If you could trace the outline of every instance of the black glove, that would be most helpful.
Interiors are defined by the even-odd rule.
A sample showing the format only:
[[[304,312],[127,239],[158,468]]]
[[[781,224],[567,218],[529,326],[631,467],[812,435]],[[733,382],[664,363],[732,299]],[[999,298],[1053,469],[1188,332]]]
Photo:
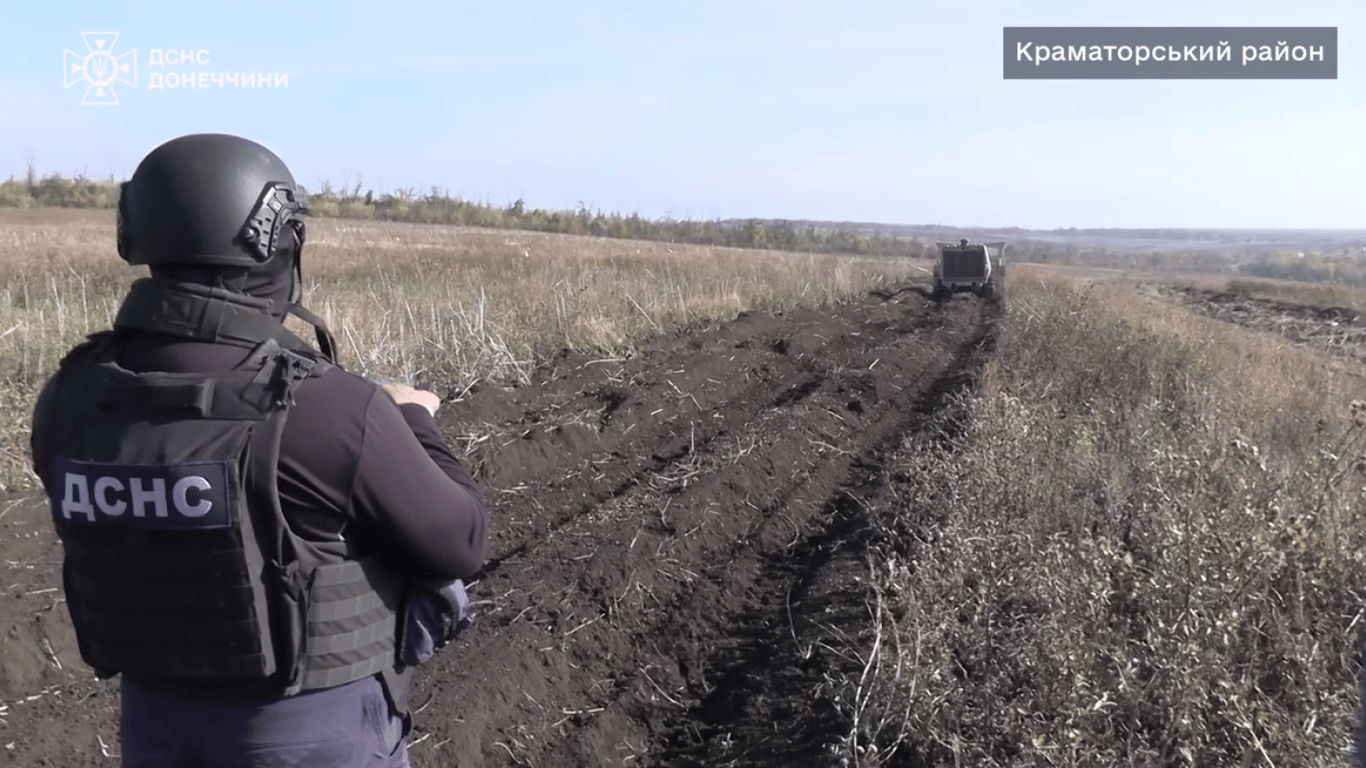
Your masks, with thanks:
[[[461,580],[449,581],[431,581],[419,580],[412,583],[405,610],[404,620],[400,633],[400,662],[406,666],[415,666],[426,662],[445,647],[458,635],[473,625],[474,619],[471,603]]]

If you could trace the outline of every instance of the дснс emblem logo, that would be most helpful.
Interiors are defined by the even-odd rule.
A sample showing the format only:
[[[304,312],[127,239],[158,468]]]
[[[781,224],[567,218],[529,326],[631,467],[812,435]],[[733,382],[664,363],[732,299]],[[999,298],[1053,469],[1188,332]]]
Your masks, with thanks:
[[[88,85],[81,102],[83,105],[118,104],[119,100],[113,86],[116,81],[136,88],[136,50],[117,56],[111,52],[119,34],[115,32],[82,32],[87,49],[84,55],[64,50],[64,88],[84,80]]]

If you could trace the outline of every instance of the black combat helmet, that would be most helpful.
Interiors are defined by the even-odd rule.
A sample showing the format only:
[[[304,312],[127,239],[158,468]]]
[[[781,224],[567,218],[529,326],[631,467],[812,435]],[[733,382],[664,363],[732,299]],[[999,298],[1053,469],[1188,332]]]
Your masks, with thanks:
[[[282,160],[269,149],[247,139],[225,134],[195,134],[177,138],[160,145],[144,158],[129,181],[121,185],[118,209],[118,253],[131,264],[252,268],[272,259],[283,228],[293,221],[299,246],[303,242],[302,216],[309,209],[306,195]]]
[[[283,161],[269,149],[248,139],[226,134],[192,134],[173,139],[157,147],[142,160],[130,180],[121,185],[118,207],[117,244],[119,255],[130,264],[148,264],[153,277],[185,283],[199,283],[270,301],[270,314],[281,320],[290,312],[315,326],[322,352],[335,362],[335,343],[322,320],[298,304],[302,287],[301,257],[305,236],[304,215],[308,213],[308,198]]]

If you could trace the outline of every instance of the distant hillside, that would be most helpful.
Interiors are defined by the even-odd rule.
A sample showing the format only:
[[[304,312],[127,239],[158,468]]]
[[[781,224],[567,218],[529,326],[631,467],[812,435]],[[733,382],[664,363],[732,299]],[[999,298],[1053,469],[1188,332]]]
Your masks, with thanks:
[[[1366,252],[1366,229],[1311,230],[1301,229],[1193,229],[1159,228],[1131,229],[1109,228],[1026,229],[1018,227],[968,227],[945,225],[915,225],[859,222],[760,220],[766,226],[794,225],[801,228],[813,227],[818,231],[844,231],[862,235],[929,241],[968,238],[976,240],[1003,240],[1018,246],[1045,244],[1084,251],[1102,251],[1120,254],[1175,252],[1252,256],[1294,251],[1335,253]],[[741,226],[750,220],[730,219],[723,222],[734,226]]]
[[[324,181],[319,190],[310,190],[313,213],[318,216],[445,224],[706,245],[803,252],[912,257],[932,256],[936,240],[968,239],[1010,242],[1007,258],[1017,261],[1049,262],[1157,270],[1165,269],[1366,284],[1361,257],[1366,254],[1366,230],[1206,229],[1115,229],[1111,228],[1034,230],[1017,227],[974,227],[750,218],[705,220],[648,219],[636,213],[603,212],[582,204],[576,209],[534,209],[520,199],[506,206],[462,199],[434,186],[424,194],[410,188],[383,195],[364,190],[359,181],[347,189],[338,189]],[[115,206],[119,190],[115,179],[100,180],[51,174],[40,178],[31,167],[25,178],[0,181],[0,208],[58,207],[107,208]]]

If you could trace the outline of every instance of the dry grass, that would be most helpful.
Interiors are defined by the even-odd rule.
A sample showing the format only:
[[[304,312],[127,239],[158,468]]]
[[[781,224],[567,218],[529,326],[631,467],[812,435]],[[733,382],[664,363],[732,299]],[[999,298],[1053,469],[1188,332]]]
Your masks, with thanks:
[[[393,223],[322,223],[306,258],[312,280],[311,303],[333,322],[346,357],[369,369],[406,376],[425,370],[455,384],[472,377],[517,378],[530,364],[561,348],[594,349],[609,355],[629,354],[644,335],[701,320],[728,317],[747,309],[826,305],[873,281],[907,274],[907,262],[711,248],[608,239]]]
[[[1320,307],[1346,307],[1359,310],[1366,307],[1366,289],[1356,286],[1325,283],[1307,283],[1284,280],[1245,278],[1228,279],[1226,290],[1231,293],[1249,297]]]
[[[730,317],[746,309],[826,305],[872,284],[905,277],[913,269],[908,261],[784,253],[417,224],[320,220],[311,222],[305,256],[306,304],[328,321],[338,340],[344,365],[376,375],[415,379],[424,385],[455,393],[482,379],[514,383],[543,358],[563,348],[601,351],[606,356],[629,355],[646,335],[690,323]],[[126,266],[114,252],[114,218],[110,211],[0,210],[0,283],[7,299],[0,303],[0,392],[0,491],[33,488],[36,481],[28,466],[27,438],[33,398],[62,355],[86,334],[108,327],[130,281],[146,272]],[[291,320],[291,327],[306,335],[307,327]]]
[[[1012,302],[995,354],[972,393],[945,415],[945,437],[908,444],[893,483],[902,501],[880,519],[890,545],[877,566],[888,608],[885,670],[864,742],[878,744],[865,764],[1124,766],[1131,765],[1341,766],[1355,725],[1358,638],[1366,593],[1360,517],[1366,466],[1366,390],[1360,377],[1328,367],[1314,351],[1289,346],[1139,295],[1121,285],[1042,280],[1023,267],[1013,274]]]

